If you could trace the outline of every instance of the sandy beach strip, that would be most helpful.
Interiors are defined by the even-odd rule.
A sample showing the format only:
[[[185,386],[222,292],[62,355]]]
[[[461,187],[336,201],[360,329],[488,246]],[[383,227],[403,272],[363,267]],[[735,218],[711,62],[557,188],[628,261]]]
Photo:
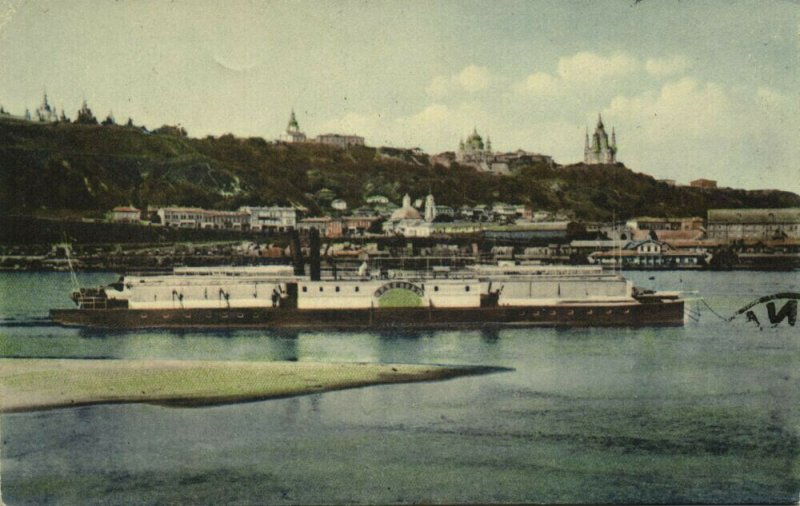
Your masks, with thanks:
[[[467,375],[482,374],[504,370],[492,367],[353,363],[146,360],[23,359],[0,359],[0,413],[18,412],[105,403],[145,403],[180,406],[196,406],[262,400],[380,384],[442,380]]]

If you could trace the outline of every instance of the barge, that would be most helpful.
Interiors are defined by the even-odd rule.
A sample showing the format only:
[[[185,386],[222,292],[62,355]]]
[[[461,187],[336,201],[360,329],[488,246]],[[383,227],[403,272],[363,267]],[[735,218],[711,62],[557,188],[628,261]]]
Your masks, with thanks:
[[[163,275],[129,275],[105,287],[77,289],[71,296],[77,307],[73,309],[51,309],[50,318],[60,325],[114,329],[183,328],[263,328],[286,329],[438,329],[533,326],[580,327],[603,326],[676,326],[684,324],[684,302],[677,293],[645,291],[636,288],[619,274],[605,272],[598,266],[475,266],[455,271],[441,268],[426,272],[385,271],[372,276],[364,264],[357,274],[327,278],[295,274],[291,266],[175,268],[172,273]]]

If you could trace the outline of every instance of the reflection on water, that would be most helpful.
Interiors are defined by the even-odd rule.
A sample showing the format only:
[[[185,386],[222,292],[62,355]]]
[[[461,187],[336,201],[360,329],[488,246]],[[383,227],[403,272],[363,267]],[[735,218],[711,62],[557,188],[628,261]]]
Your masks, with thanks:
[[[58,274],[1,274],[0,285],[0,355],[7,357],[60,357],[251,360],[343,361],[495,365],[514,368],[513,372],[410,385],[388,385],[247,404],[199,408],[169,408],[145,405],[98,406],[2,416],[2,496],[8,504],[167,503],[561,502],[757,503],[796,502],[800,488],[800,414],[798,410],[800,342],[797,329],[786,325],[760,330],[744,322],[725,323],[707,311],[683,328],[611,329],[521,329],[395,333],[234,331],[228,332],[98,332],[52,326],[44,319],[50,306],[68,306],[69,277]],[[798,291],[796,277],[780,273],[658,273],[634,273],[643,286],[699,292],[716,311],[728,315],[755,297],[781,291]],[[105,275],[92,275],[99,284]]]

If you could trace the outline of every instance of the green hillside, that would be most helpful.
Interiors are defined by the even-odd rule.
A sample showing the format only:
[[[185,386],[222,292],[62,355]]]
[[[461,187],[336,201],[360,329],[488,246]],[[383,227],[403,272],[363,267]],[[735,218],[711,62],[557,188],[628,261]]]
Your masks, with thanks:
[[[800,196],[780,191],[707,190],[682,187],[673,188],[621,166],[562,166],[533,165],[516,167],[514,175],[502,177],[479,173],[470,167],[429,165],[427,156],[406,156],[411,152],[381,151],[367,147],[355,147],[345,150],[317,144],[271,144],[260,138],[237,138],[231,135],[198,139],[183,136],[178,129],[163,128],[164,133],[149,133],[134,127],[67,124],[41,124],[4,119],[0,121],[0,212],[7,214],[98,215],[117,205],[187,205],[230,210],[244,205],[302,204],[314,213],[325,212],[332,196],[346,200],[351,209],[363,205],[367,196],[381,193],[397,204],[406,192],[417,198],[432,191],[438,203],[454,206],[499,202],[530,204],[534,209],[572,212],[577,218],[591,220],[647,215],[659,216],[704,215],[707,208],[721,207],[779,207],[800,206]]]

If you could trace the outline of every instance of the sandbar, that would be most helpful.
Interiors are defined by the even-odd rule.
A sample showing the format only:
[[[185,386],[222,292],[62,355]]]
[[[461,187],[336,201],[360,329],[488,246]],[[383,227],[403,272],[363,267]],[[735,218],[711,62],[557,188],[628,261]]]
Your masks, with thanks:
[[[0,360],[0,413],[20,412],[107,403],[146,403],[173,406],[199,406],[264,400],[380,384],[443,380],[460,376],[497,372],[508,369],[492,367],[401,364],[351,363],[160,360],[84,359],[26,359],[8,358]]]

